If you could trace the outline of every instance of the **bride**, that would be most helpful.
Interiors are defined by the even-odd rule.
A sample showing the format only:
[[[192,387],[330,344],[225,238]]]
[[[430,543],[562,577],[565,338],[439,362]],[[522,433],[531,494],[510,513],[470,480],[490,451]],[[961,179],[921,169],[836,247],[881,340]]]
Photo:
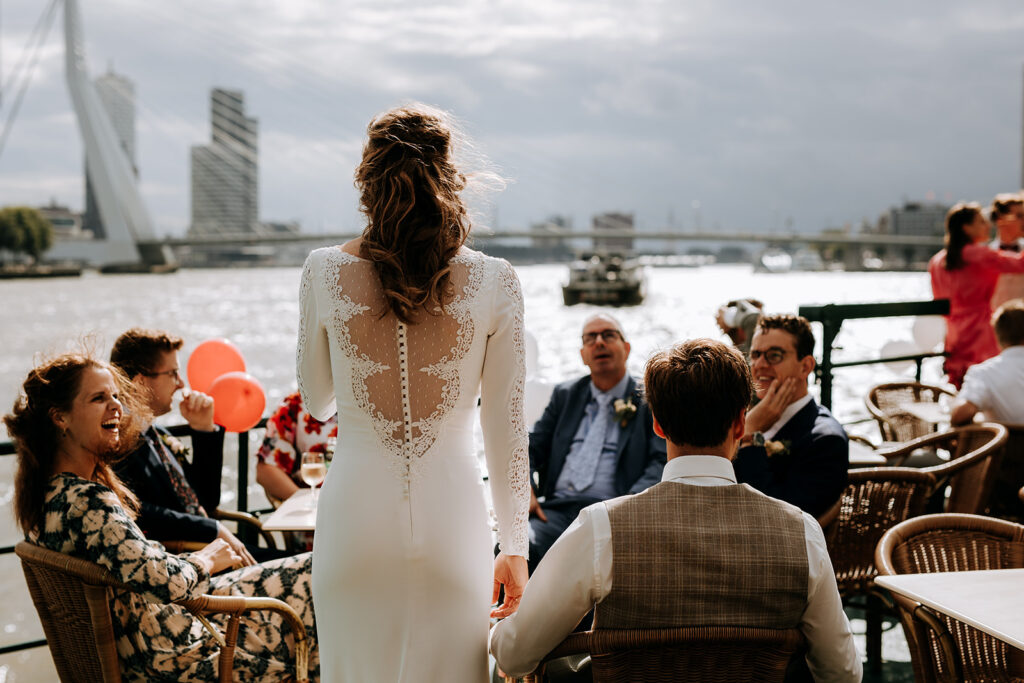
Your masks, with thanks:
[[[323,681],[485,681],[487,676],[488,599],[496,603],[499,584],[504,584],[505,600],[490,616],[505,616],[515,611],[527,577],[528,454],[523,411],[524,346],[522,293],[510,264],[463,247],[470,224],[460,193],[468,181],[452,162],[453,131],[444,113],[419,104],[390,110],[371,121],[355,181],[368,224],[361,237],[340,246],[315,250],[307,259],[301,282],[297,374],[304,402],[314,417],[325,421],[336,409],[343,432],[319,500],[312,577]],[[501,553],[493,560],[490,520],[472,437],[477,395]]]

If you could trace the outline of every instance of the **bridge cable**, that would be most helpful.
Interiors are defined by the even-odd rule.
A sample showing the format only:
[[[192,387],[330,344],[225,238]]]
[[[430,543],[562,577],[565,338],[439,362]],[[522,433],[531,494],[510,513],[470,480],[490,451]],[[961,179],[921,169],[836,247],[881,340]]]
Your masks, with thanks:
[[[33,54],[22,61],[22,69],[24,73],[21,84],[0,135],[0,157],[1,157],[18,112],[23,101],[36,66],[41,56],[41,49],[48,35],[53,22],[59,0],[51,0],[37,24],[36,29],[43,28],[37,36],[30,36],[30,46],[33,37],[38,38],[35,45]]]

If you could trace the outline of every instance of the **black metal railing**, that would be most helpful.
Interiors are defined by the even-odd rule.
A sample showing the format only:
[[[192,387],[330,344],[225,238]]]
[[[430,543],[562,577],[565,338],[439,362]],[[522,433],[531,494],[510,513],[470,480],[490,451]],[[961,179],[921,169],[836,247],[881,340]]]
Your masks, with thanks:
[[[248,498],[247,494],[249,466],[249,431],[237,433],[237,464],[238,472],[237,509],[241,511],[248,511]],[[46,639],[41,639],[11,644],[0,648],[0,656],[20,651],[41,647],[47,644]],[[15,448],[13,443],[9,441],[0,441],[0,456],[9,456],[15,454]],[[184,436],[189,434],[188,424],[168,426],[169,431],[176,436]],[[239,527],[239,538],[246,542],[253,540],[248,528]],[[0,546],[0,555],[13,554],[15,545]],[[265,428],[266,422],[264,417],[253,429]]]
[[[949,299],[939,299],[927,301],[857,304],[835,304],[804,306],[799,307],[799,314],[812,322],[819,322],[823,325],[822,348],[822,358],[816,370],[821,386],[821,404],[831,409],[833,377],[833,370],[855,366],[903,361],[912,361],[916,363],[916,380],[920,383],[923,358],[942,357],[946,353],[923,353],[834,363],[831,358],[835,340],[844,320],[931,315],[947,315],[949,311]]]

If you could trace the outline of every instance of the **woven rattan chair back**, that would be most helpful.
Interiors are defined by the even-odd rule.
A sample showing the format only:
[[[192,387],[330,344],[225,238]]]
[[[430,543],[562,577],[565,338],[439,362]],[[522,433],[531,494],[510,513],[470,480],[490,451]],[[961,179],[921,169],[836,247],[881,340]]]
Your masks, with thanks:
[[[670,682],[739,683],[777,683],[783,681],[790,660],[805,649],[805,640],[799,630],[734,627],[681,627],[656,629],[598,629],[585,633],[572,634],[545,660],[574,653],[590,652],[593,683],[666,683]],[[540,670],[524,680],[531,682],[546,680]]]
[[[906,412],[902,406],[912,402],[937,402],[942,395],[953,396],[952,392],[940,387],[913,382],[882,383],[871,388],[865,400],[866,407],[878,424],[882,441],[893,442],[905,442],[928,434],[934,431],[934,425]]]
[[[1008,434],[1006,427],[993,423],[963,425],[918,442],[927,446],[945,450],[951,455],[947,463],[921,469],[935,475],[937,484],[937,495],[945,495],[945,485],[949,485],[949,494],[941,507],[942,511],[952,513],[981,514],[987,509],[989,496],[1000,467]]]
[[[848,484],[840,500],[839,513],[825,531],[830,558],[834,568],[840,593],[845,597],[866,594],[872,587],[876,571],[874,557],[876,545],[884,533],[899,522],[922,513],[929,495],[935,485],[935,475],[917,469],[895,467],[850,470]]]
[[[1024,526],[987,517],[961,514],[937,514],[922,516],[896,525],[884,535],[877,549],[877,562],[881,575],[965,571],[1024,567]],[[999,681],[1024,681],[1024,653],[976,629],[942,614],[934,613],[952,637],[954,651],[943,657],[943,644],[938,634],[923,621],[913,616],[918,604],[913,600],[894,594],[896,605],[911,651],[916,681],[927,683]],[[962,670],[955,671],[957,661]]]
[[[54,664],[62,682],[90,682],[117,683],[121,681],[120,665],[115,645],[113,626],[109,609],[109,587],[120,585],[106,570],[90,562],[51,551],[24,541],[17,544],[15,551],[21,561],[29,591],[40,618]]]

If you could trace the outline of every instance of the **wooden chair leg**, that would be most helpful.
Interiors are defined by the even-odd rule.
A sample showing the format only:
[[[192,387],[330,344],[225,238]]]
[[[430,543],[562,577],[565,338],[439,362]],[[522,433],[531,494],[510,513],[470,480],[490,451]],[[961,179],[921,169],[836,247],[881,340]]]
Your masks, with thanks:
[[[865,606],[866,636],[866,647],[867,663],[871,673],[880,676],[882,668],[882,616],[885,603],[877,596],[869,594],[866,599]]]

